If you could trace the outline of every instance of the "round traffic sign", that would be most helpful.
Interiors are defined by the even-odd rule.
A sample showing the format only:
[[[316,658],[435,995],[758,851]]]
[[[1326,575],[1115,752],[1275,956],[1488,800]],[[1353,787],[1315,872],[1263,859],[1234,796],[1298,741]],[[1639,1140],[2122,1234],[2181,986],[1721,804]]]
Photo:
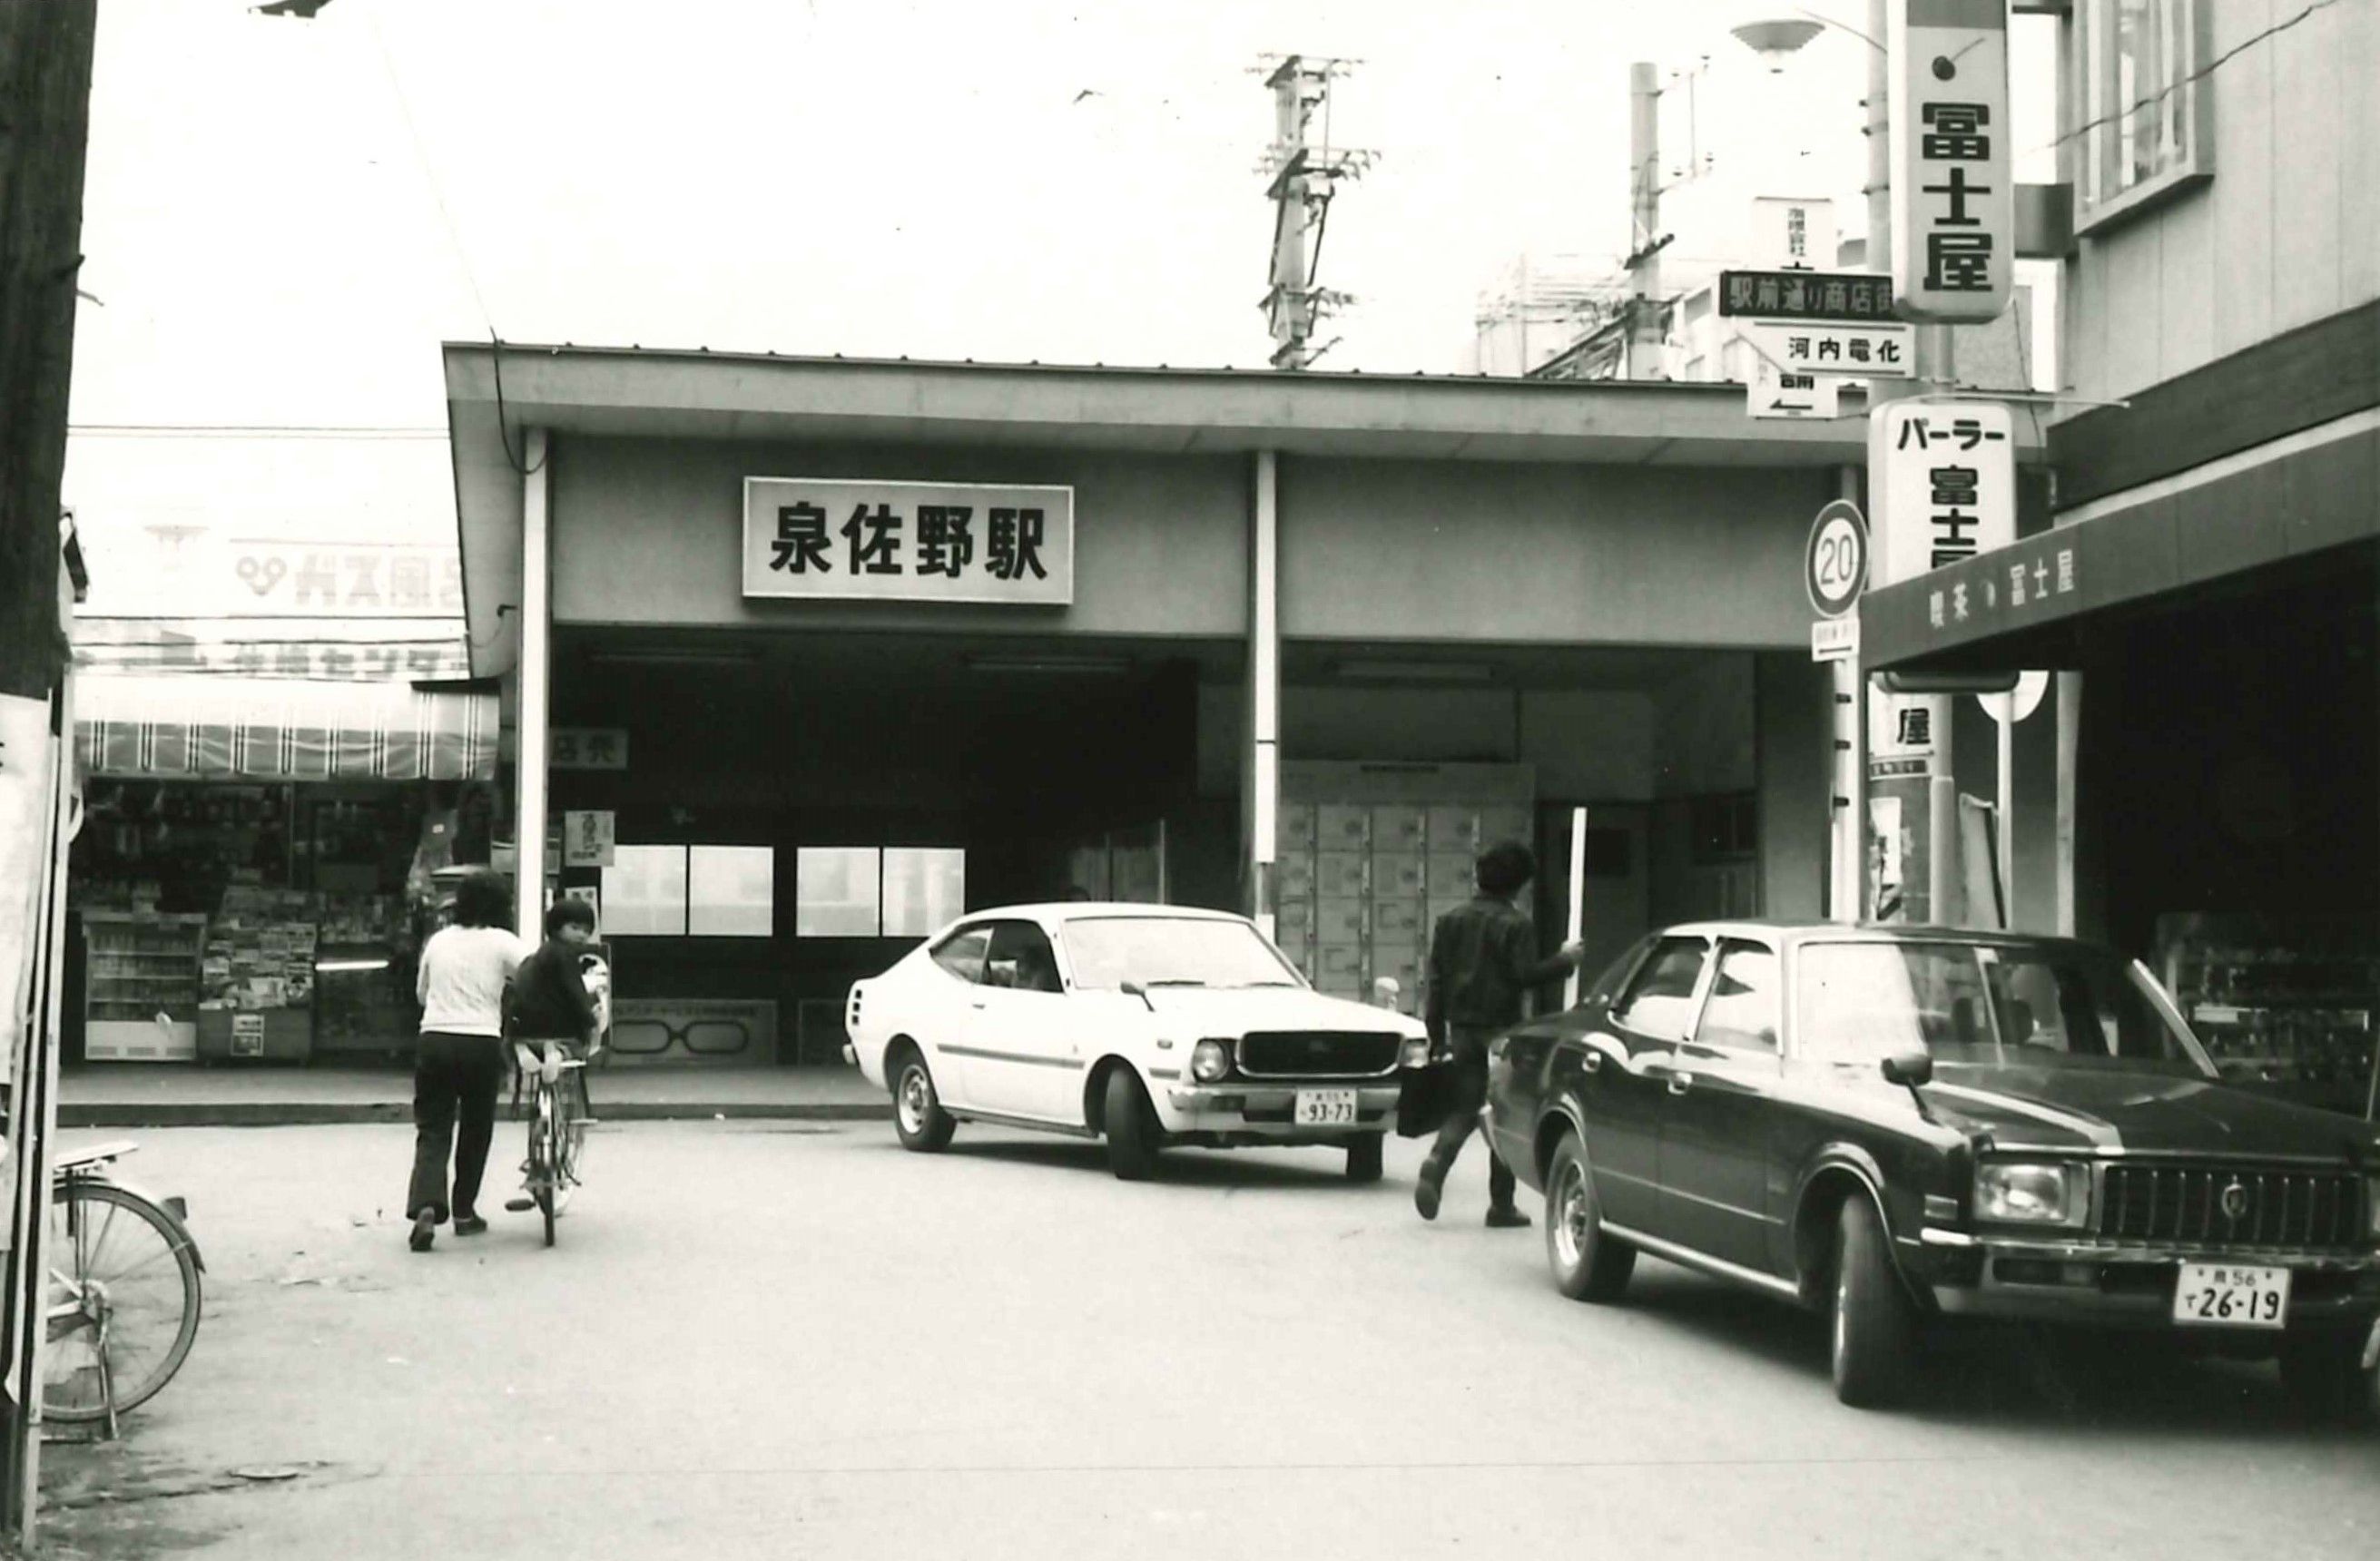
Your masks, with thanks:
[[[1819,511],[1810,531],[1805,556],[1804,584],[1811,604],[1822,617],[1842,617],[1852,610],[1864,586],[1868,566],[1868,538],[1864,518],[1856,505],[1846,500],[1831,501]]]

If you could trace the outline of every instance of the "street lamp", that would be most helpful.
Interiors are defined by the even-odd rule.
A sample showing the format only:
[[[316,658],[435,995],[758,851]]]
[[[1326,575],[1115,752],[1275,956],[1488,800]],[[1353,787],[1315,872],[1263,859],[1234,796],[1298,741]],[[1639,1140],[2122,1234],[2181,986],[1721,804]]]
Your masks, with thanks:
[[[1754,19],[1731,28],[1731,34],[1757,54],[1772,74],[1782,74],[1791,57],[1822,30],[1823,23],[1804,16]]]

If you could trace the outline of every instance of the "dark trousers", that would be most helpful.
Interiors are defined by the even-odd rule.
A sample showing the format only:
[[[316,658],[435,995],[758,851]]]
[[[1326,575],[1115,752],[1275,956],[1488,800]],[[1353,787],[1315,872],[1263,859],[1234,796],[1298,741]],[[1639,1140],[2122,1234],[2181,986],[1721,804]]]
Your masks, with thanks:
[[[492,1141],[498,1090],[510,1064],[505,1043],[494,1037],[429,1031],[419,1036],[415,1083],[416,1153],[407,1201],[408,1219],[426,1212],[441,1222],[449,1216],[447,1165],[450,1148],[453,1159],[452,1214],[457,1217],[473,1216]]]
[[[1439,1133],[1429,1156],[1442,1176],[1451,1170],[1467,1138],[1478,1128],[1478,1113],[1486,1102],[1488,1081],[1488,1045],[1495,1031],[1448,1026],[1448,1045],[1455,1073],[1450,1115]],[[1507,1210],[1514,1205],[1516,1178],[1490,1145],[1489,1189],[1491,1207]]]

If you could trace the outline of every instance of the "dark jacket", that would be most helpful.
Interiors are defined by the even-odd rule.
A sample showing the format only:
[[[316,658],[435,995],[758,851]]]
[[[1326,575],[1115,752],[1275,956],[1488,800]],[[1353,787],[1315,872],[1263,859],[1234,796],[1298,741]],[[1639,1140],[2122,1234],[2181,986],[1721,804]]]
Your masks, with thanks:
[[[1434,1043],[1444,1044],[1448,1026],[1499,1030],[1521,1022],[1524,998],[1528,990],[1565,973],[1570,965],[1560,954],[1540,960],[1532,926],[1510,902],[1483,893],[1437,920],[1429,954],[1425,1020]]]
[[[583,1044],[590,1039],[597,1026],[597,1010],[579,972],[579,948],[551,938],[521,963],[513,978],[510,990],[508,1035],[516,1038],[539,1040],[565,1039]]]

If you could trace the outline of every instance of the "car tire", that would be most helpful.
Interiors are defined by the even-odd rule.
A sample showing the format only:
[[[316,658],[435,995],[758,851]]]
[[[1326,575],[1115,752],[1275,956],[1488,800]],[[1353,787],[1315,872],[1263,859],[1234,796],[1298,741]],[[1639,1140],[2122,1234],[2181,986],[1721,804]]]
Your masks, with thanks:
[[[1148,1180],[1155,1175],[1160,1132],[1154,1111],[1140,1082],[1129,1068],[1118,1066],[1110,1072],[1104,1085],[1102,1120],[1110,1168],[1117,1179],[1129,1181]]]
[[[2364,1334],[2359,1331],[2323,1330],[2285,1335],[2279,1343],[2277,1359],[2283,1385],[2291,1398],[2309,1415],[2330,1422],[2368,1423],[2375,1412],[2375,1373],[2361,1365]]]
[[[1633,1273],[1637,1249],[1604,1231],[1591,1171],[1576,1135],[1566,1134],[1555,1150],[1546,1179],[1545,1237],[1548,1264],[1559,1291],[1571,1300],[1608,1303],[1620,1300]]]
[[[1885,1229],[1870,1198],[1856,1194],[1846,1199],[1840,1214],[1830,1324],[1832,1376],[1839,1401],[1855,1408],[1883,1408],[1905,1398],[1916,1344],[1916,1315],[1894,1267]]]
[[[941,1107],[930,1070],[922,1055],[914,1046],[905,1046],[895,1054],[892,1087],[896,1131],[905,1149],[924,1154],[940,1151],[950,1143],[955,1129],[955,1119]]]
[[[1347,1180],[1359,1184],[1375,1183],[1381,1180],[1384,1168],[1384,1133],[1365,1133],[1350,1141],[1347,1148],[1346,1173]]]

